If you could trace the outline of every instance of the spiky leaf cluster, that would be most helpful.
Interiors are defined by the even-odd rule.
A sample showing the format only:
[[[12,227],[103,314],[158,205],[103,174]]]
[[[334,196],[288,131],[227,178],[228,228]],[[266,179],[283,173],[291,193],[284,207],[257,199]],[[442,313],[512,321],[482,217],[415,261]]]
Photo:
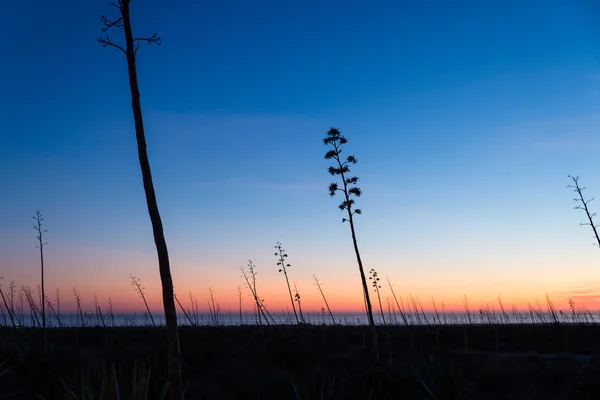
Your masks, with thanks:
[[[347,177],[350,173],[350,165],[356,164],[357,160],[354,155],[350,155],[343,159],[341,155],[342,151],[342,145],[347,144],[347,139],[341,134],[339,130],[335,128],[331,128],[324,139],[324,145],[333,147],[325,155],[325,159],[334,161],[334,165],[328,168],[328,172],[333,176],[340,176],[341,180],[341,185],[336,182],[330,183],[328,187],[329,193],[332,198],[338,190],[344,194],[344,199],[338,206],[341,211],[347,211],[350,216],[361,213],[360,209],[353,209],[355,202],[354,198],[358,197],[362,194],[361,190],[357,185],[359,178],[355,176]],[[343,218],[342,221],[345,222],[349,219]]]

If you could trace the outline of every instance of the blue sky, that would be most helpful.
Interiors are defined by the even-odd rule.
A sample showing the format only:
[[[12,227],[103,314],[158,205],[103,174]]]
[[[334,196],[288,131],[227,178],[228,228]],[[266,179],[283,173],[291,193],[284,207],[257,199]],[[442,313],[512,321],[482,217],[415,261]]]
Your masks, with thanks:
[[[262,271],[273,304],[286,301],[270,249],[280,239],[288,251],[301,289],[320,307],[309,278],[315,272],[343,303],[361,299],[349,234],[334,201],[327,196],[328,175],[322,139],[330,126],[337,126],[349,139],[348,150],[360,159],[355,168],[365,194],[359,203],[364,213],[357,226],[366,264],[393,279],[403,292],[439,296],[460,304],[463,293],[494,300],[498,293],[522,302],[544,293],[583,290],[596,279],[596,252],[590,232],[577,226],[584,216],[573,209],[567,174],[581,175],[591,197],[600,190],[597,168],[600,86],[598,8],[592,1],[335,2],[172,2],[132,0],[133,32],[142,37],[157,31],[163,38],[162,46],[142,47],[137,60],[150,159],[171,254],[176,287],[203,293],[213,285],[225,301],[234,301],[240,266],[251,257]],[[65,1],[58,3],[35,1],[11,2],[5,6],[0,48],[5,60],[0,66],[0,230],[0,264],[5,278],[33,285],[37,271],[31,215],[40,208],[48,225],[49,283],[68,291],[74,285],[136,303],[126,275],[133,271],[158,296],[158,273],[137,159],[125,60],[120,52],[96,44],[102,15],[115,16],[107,1]],[[110,32],[112,40],[121,41],[120,32]]]

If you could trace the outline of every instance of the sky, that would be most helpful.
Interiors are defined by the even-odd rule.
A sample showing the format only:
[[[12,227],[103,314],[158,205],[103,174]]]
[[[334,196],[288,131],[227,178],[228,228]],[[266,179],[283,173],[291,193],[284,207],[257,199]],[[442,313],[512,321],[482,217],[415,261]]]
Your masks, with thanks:
[[[333,311],[362,310],[362,290],[348,225],[327,190],[330,178],[322,139],[334,125],[349,139],[345,151],[359,159],[351,172],[360,177],[362,215],[355,220],[364,267],[390,279],[398,296],[416,296],[427,309],[432,297],[448,309],[461,309],[465,294],[471,306],[497,305],[497,298],[521,308],[549,295],[557,306],[565,308],[569,298],[589,309],[600,309],[600,252],[580,210],[575,210],[568,174],[580,176],[589,198],[600,194],[597,156],[600,149],[600,30],[597,20],[600,8],[594,1],[378,1],[220,2],[131,0],[132,22],[135,36],[161,35],[162,46],[141,46],[137,63],[150,162],[170,255],[175,290],[181,299],[193,293],[202,308],[212,287],[222,310],[238,308],[237,287],[243,285],[240,270],[251,259],[257,268],[258,292],[272,312],[290,308],[284,276],[278,272],[274,246],[279,240],[288,254],[290,280],[297,282],[304,310],[319,310],[324,305],[311,276],[317,274]],[[39,283],[39,258],[32,216],[37,209],[44,215],[46,291],[60,289],[64,308],[73,307],[73,287],[81,293],[84,307],[91,308],[94,295],[105,305],[110,297],[117,310],[143,310],[143,306],[128,277],[130,273],[142,280],[151,308],[161,310],[161,293],[157,259],[138,164],[126,62],[119,50],[99,46],[100,15],[116,16],[108,1],[22,1],[5,4],[0,48],[0,268],[5,292],[9,282],[34,287]],[[243,289],[243,308],[252,308],[248,290]],[[113,41],[123,43],[122,31],[108,32]],[[383,278],[383,302],[391,294]]]

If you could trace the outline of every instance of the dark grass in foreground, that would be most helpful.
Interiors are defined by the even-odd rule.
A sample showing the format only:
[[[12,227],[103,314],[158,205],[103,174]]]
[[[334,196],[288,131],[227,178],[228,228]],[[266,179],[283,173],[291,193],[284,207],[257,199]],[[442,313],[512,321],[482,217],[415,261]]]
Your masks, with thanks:
[[[380,352],[383,370],[379,377],[370,375],[366,346],[370,337],[368,326],[180,327],[183,376],[187,399],[525,399],[600,399],[600,369],[595,356],[600,353],[600,325],[553,325],[513,325],[390,327],[378,327]],[[167,392],[164,327],[120,327],[116,328],[60,328],[48,330],[48,359],[44,355],[43,331],[35,328],[3,328],[0,333],[0,399],[164,399]],[[116,390],[120,391],[120,398],[113,395]]]

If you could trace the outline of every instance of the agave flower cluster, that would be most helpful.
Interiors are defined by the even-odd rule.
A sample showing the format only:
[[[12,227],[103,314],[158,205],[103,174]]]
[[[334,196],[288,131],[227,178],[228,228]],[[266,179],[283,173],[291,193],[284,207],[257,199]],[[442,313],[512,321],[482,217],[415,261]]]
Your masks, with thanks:
[[[328,172],[333,176],[340,176],[343,184],[343,188],[340,187],[337,182],[330,183],[328,188],[330,196],[334,197],[337,191],[341,191],[344,195],[345,199],[339,204],[339,209],[348,212],[350,218],[356,214],[362,214],[360,209],[352,209],[356,201],[352,198],[361,196],[361,189],[357,185],[359,178],[355,176],[347,177],[350,172],[350,165],[356,164],[358,159],[353,155],[349,155],[343,162],[341,157],[342,150],[341,146],[347,143],[347,139],[342,135],[339,130],[335,128],[331,128],[328,132],[327,137],[323,139],[325,145],[329,145],[333,147],[325,154],[325,158],[329,160],[333,160],[336,165],[328,167]],[[346,218],[342,218],[343,223],[350,220]]]

